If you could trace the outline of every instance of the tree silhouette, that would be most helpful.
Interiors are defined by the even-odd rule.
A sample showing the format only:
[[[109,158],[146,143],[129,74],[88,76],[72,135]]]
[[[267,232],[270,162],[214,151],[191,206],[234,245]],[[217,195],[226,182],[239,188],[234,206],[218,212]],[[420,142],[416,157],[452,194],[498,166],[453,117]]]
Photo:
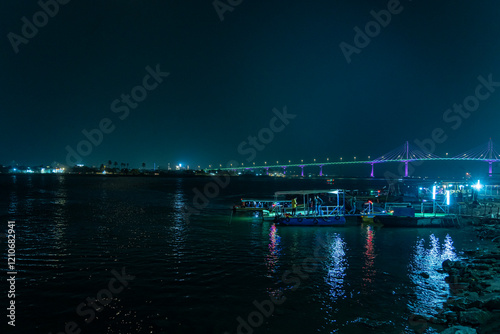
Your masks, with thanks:
[[[145,168],[146,167],[146,163],[144,161],[142,164],[142,168]]]

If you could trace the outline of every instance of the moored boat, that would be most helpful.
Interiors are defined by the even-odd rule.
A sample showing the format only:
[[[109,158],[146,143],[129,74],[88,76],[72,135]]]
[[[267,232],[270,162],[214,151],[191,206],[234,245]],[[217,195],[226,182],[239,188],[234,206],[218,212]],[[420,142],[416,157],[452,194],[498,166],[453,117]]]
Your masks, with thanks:
[[[374,222],[377,223],[383,224],[384,227],[459,227],[460,225],[459,215],[451,214],[447,212],[440,213],[434,212],[415,212],[415,209],[410,204],[405,207],[396,207],[386,215],[378,215],[373,218]]]
[[[376,216],[373,219],[375,223],[383,224],[384,227],[455,227],[460,226],[458,215],[448,214],[449,215],[441,214],[434,215],[426,214],[423,215],[417,214],[414,216],[396,216],[392,215]]]
[[[295,201],[295,208],[292,200],[292,211],[277,212],[274,218],[275,223],[280,225],[297,226],[344,226],[346,222],[345,215],[345,194],[344,190],[338,189],[333,189],[329,190],[308,190],[286,191],[280,191],[275,193],[275,197],[281,196],[290,197]],[[297,196],[302,196],[302,205],[296,202]]]
[[[297,226],[344,226],[346,222],[344,215],[320,215],[309,216],[300,215],[296,216],[275,216],[275,222],[280,225]]]
[[[233,206],[233,214],[242,213],[249,213],[255,215],[260,215],[263,217],[267,217],[271,216],[274,217],[274,212],[278,210],[283,210],[283,209],[291,206],[291,200],[277,200],[276,198],[272,199],[252,198],[242,198],[239,204]]]
[[[373,219],[377,216],[383,216],[387,215],[387,214],[386,210],[379,206],[375,205],[372,201],[367,201],[369,202],[364,203],[364,206],[360,213],[360,219],[362,223],[366,224],[375,223]]]

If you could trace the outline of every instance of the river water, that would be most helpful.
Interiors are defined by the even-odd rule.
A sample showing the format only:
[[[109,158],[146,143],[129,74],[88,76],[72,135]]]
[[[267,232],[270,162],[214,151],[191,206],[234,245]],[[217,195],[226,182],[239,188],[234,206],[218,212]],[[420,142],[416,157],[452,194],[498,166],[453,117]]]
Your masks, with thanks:
[[[16,221],[16,327],[14,333],[307,333],[385,333],[436,332],[432,324],[415,320],[415,315],[434,315],[450,293],[443,274],[436,271],[444,260],[461,258],[464,249],[477,247],[477,239],[466,229],[399,229],[357,225],[342,227],[279,227],[252,217],[232,216],[230,208],[243,196],[269,197],[274,191],[296,189],[329,189],[324,180],[294,180],[262,178],[232,178],[227,186],[216,190],[207,178],[112,177],[49,175],[0,175],[0,212],[6,232],[8,219]],[[1,291],[7,291],[7,239],[2,235],[2,280]],[[194,206],[193,200],[204,206],[200,213],[186,217],[184,206]],[[194,196],[205,187],[215,195],[205,203]],[[2,293],[2,308],[7,315],[6,293]],[[351,187],[359,187],[354,180]]]

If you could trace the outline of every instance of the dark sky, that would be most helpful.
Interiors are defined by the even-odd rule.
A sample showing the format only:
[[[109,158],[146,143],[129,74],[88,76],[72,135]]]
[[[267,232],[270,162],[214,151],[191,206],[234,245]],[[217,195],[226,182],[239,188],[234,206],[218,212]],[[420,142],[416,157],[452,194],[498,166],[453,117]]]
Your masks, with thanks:
[[[46,164],[55,161],[66,163],[67,146],[76,150],[78,143],[86,139],[81,130],[98,128],[101,120],[108,118],[114,127],[81,161],[88,165],[98,165],[109,160],[128,163],[136,167],[145,161],[148,166],[184,163],[192,166],[225,163],[232,159],[244,162],[326,159],[379,156],[408,141],[429,139],[434,128],[442,128],[447,140],[436,145],[435,153],[455,155],[493,139],[500,142],[500,86],[479,104],[458,127],[457,113],[449,114],[455,121],[444,121],[445,110],[475,94],[479,75],[500,83],[500,3],[494,0],[476,1],[402,1],[388,24],[372,37],[369,44],[352,55],[349,65],[339,45],[344,42],[354,46],[355,26],[365,31],[365,25],[374,19],[370,12],[388,9],[388,1],[244,1],[224,13],[222,22],[211,1],[72,0],[62,6],[34,36],[17,45],[17,54],[9,38],[9,32],[22,37],[23,17],[33,24],[33,15],[43,24],[43,15],[35,15],[42,9],[36,1],[7,1],[0,3],[2,38],[0,96],[1,119],[0,126],[0,164]],[[134,88],[140,94],[147,65],[155,70],[157,63],[162,72],[171,73],[125,116],[124,112],[113,113],[111,103]],[[284,106],[295,117],[253,156],[248,152],[247,137],[269,127],[274,116],[273,107],[282,112]]]

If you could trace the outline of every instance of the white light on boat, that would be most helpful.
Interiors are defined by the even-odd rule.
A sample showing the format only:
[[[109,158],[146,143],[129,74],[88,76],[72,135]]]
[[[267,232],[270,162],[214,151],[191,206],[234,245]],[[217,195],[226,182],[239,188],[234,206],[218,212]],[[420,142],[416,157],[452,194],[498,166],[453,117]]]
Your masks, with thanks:
[[[449,205],[450,205],[450,192],[448,189],[446,192],[446,204]]]
[[[436,187],[434,184],[432,192],[432,199],[435,200],[436,198]]]

